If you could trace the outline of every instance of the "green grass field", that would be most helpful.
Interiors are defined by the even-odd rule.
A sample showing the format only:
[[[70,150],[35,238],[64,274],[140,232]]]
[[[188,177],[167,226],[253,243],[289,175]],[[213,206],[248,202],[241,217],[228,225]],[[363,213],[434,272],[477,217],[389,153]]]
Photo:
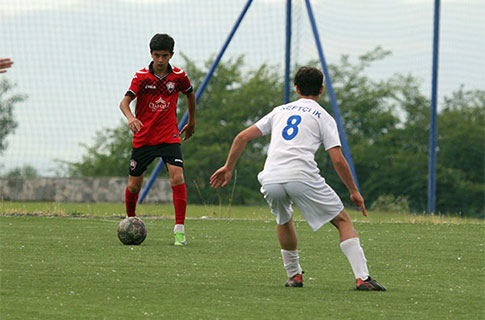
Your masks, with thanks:
[[[370,212],[370,218],[361,217],[356,211],[351,213],[367,257],[371,274],[388,288],[388,292],[360,292],[353,290],[355,284],[350,267],[338,244],[337,231],[328,224],[314,234],[305,222],[296,222],[301,254],[301,265],[305,271],[304,288],[285,288],[286,273],[283,268],[273,218],[265,207],[213,208],[190,206],[186,226],[189,245],[185,247],[173,247],[173,220],[160,218],[171,215],[171,206],[141,206],[139,211],[148,228],[148,237],[141,246],[123,246],[116,237],[116,228],[123,211],[122,205],[27,204],[0,203],[0,266],[0,319],[374,319],[484,319],[485,283],[484,224],[481,220],[379,213]]]

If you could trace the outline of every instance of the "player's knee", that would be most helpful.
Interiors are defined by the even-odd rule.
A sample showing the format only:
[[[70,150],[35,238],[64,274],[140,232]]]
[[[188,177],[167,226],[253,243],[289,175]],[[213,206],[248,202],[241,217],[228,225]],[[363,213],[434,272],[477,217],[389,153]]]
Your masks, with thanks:
[[[128,186],[127,187],[130,193],[136,193],[140,192],[141,188],[142,187],[135,184],[128,184]]]
[[[137,181],[129,181],[127,187],[128,191],[131,193],[136,193],[140,192],[142,183],[140,183]]]
[[[181,175],[175,175],[170,177],[170,185],[172,186],[179,185],[184,183],[184,179],[183,174],[179,174]]]
[[[280,228],[290,228],[293,223],[291,215],[283,214],[280,213],[277,217],[277,226]]]
[[[331,221],[333,225],[334,225],[338,228],[345,225],[352,224],[350,217],[346,211],[344,210],[339,214]]]

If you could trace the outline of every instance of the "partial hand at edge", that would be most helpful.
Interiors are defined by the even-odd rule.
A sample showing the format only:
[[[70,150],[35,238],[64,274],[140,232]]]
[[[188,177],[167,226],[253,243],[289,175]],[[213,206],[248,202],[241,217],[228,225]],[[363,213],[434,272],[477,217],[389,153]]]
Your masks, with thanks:
[[[185,125],[180,132],[180,134],[186,133],[185,134],[183,140],[184,141],[190,138],[195,132],[195,124],[189,124],[189,123]]]
[[[367,214],[363,197],[362,196],[359,192],[354,192],[356,193],[352,193],[350,197],[354,204],[359,207],[365,217]]]
[[[128,124],[130,128],[134,133],[138,133],[141,129],[142,126],[143,128],[143,123],[138,119],[136,118],[134,118],[130,120],[129,119]]]
[[[3,73],[7,71],[6,69],[11,67],[13,63],[13,61],[8,58],[4,58],[0,59],[0,73]]]
[[[216,189],[219,187],[223,187],[227,185],[231,179],[232,175],[232,171],[226,167],[224,166],[214,172],[214,173],[210,178],[210,184],[212,188]]]

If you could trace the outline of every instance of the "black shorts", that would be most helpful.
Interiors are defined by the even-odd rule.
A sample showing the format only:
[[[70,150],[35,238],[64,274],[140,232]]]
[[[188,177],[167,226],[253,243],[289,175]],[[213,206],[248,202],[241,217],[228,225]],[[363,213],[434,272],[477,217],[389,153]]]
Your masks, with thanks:
[[[162,158],[164,162],[175,166],[183,167],[183,159],[182,154],[181,147],[180,143],[163,143],[163,144],[151,146],[144,146],[137,148],[133,148],[132,150],[129,168],[129,175],[134,176],[140,176],[144,173],[148,166],[152,163],[155,158],[160,157]]]

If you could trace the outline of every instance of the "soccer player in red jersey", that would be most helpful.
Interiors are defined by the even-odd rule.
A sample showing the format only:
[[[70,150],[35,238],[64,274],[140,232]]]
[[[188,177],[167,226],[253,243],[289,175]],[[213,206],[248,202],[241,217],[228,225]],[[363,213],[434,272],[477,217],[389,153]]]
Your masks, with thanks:
[[[187,196],[183,173],[183,161],[181,149],[181,142],[177,125],[176,110],[179,92],[183,93],[186,97],[188,109],[188,121],[179,133],[184,134],[184,141],[191,137],[195,130],[195,114],[196,100],[194,92],[187,74],[181,69],[171,66],[169,62],[174,53],[174,39],[166,34],[155,34],[150,42],[150,51],[153,60],[148,67],[140,70],[134,75],[129,89],[120,103],[120,109],[128,120],[128,124],[133,133],[133,147],[129,167],[129,179],[125,194],[125,200],[127,216],[136,216],[135,210],[145,171],[147,167],[157,157],[162,157],[169,173],[170,181],[173,192],[173,202],[175,210],[175,245],[186,245],[184,224],[186,211]],[[131,101],[137,97],[135,116],[131,111],[130,106]]]

